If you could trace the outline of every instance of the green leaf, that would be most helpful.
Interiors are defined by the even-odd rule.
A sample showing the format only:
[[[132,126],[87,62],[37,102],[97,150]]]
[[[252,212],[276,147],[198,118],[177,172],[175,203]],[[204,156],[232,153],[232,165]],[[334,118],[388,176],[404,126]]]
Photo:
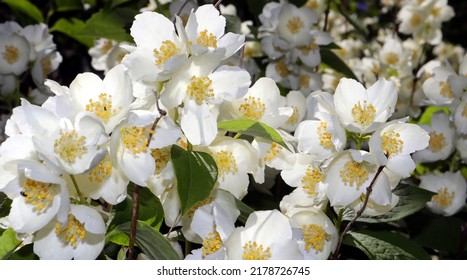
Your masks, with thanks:
[[[432,106],[428,106],[424,111],[419,120],[417,123],[420,124],[431,125],[431,119],[433,114],[439,111],[443,111],[448,115],[450,114],[449,109],[448,107],[442,107]]]
[[[22,247],[13,253],[8,259],[11,260],[37,260],[39,259],[38,256],[34,253],[33,248],[33,244],[29,244]]]
[[[369,33],[369,31],[368,29],[360,19],[354,14],[350,15],[345,9],[342,4],[336,4],[337,9],[341,15],[343,15],[350,24],[365,37],[368,37]]]
[[[141,248],[142,252],[147,255],[149,259],[160,260],[179,260],[180,258],[168,241],[162,234],[151,227],[143,223],[138,221],[136,229],[136,237],[135,241],[137,245]],[[118,226],[118,230],[130,235],[130,222]]]
[[[117,230],[112,230],[114,231],[109,232],[106,236],[107,241],[109,241],[118,245],[125,246],[129,246],[129,236],[126,234]]]
[[[0,237],[0,259],[8,259],[9,257],[14,251],[21,242],[21,241],[16,238],[16,234],[15,231],[12,228],[6,229]]]
[[[252,120],[246,119],[238,119],[236,120],[231,120],[218,122],[218,129],[238,133],[255,137],[261,137],[268,140],[275,142],[288,149],[287,145],[283,140],[279,133],[274,129],[263,123]]]
[[[254,209],[252,208],[242,201],[238,199],[235,199],[236,205],[240,212],[240,217],[239,215],[238,220],[244,224],[245,224],[250,214],[254,212]]]
[[[138,10],[127,8],[116,8],[114,9],[106,10],[102,10],[99,12],[94,14],[86,23],[82,31],[81,35],[86,36],[90,36],[95,37],[112,39],[118,41],[122,41],[131,42],[133,41],[127,30],[129,26],[134,19],[134,17],[138,12]]]
[[[4,193],[0,193],[0,218],[8,215],[10,211],[11,201]]]
[[[367,216],[363,215],[357,220],[358,222],[375,223],[379,223],[397,221],[410,215],[411,215],[425,207],[426,202],[430,201],[433,194],[432,192],[419,188],[413,185],[405,184],[401,184],[392,192],[399,196],[399,201],[397,205],[387,213],[382,215],[376,216]],[[343,220],[351,220],[355,216],[356,212],[347,208],[344,213]]]
[[[400,259],[404,260],[409,259],[413,259],[426,260],[431,258],[423,249],[423,248],[413,241],[397,233],[381,231],[360,230],[358,231],[353,231],[349,232],[344,239],[343,243],[350,246],[356,247],[366,254],[371,259],[376,260],[389,260]]]
[[[139,191],[138,208],[138,220],[158,230],[162,223],[164,216],[163,208],[161,203],[159,199],[146,188],[140,187]],[[130,185],[128,188],[128,192],[129,194],[125,200],[115,206],[114,215],[112,220],[109,225],[110,230],[121,224],[125,223],[131,220],[132,206],[133,201],[131,197],[134,189],[134,185]]]
[[[352,71],[347,65],[347,64],[340,59],[336,54],[329,49],[325,48],[320,48],[321,59],[323,63],[327,65],[331,68],[341,73],[347,77],[347,78],[351,78],[357,80],[358,80],[354,73]]]
[[[93,46],[93,38],[88,36],[83,36],[82,31],[85,25],[84,22],[76,18],[64,19],[66,18],[60,18],[50,29],[51,32],[57,31],[62,33],[72,38],[81,43],[89,48]]]
[[[224,32],[231,32],[239,34],[241,33],[241,20],[238,16],[228,15],[223,15],[226,19],[226,31]]]
[[[177,181],[177,188],[180,199],[182,215],[186,214],[191,208],[208,197],[217,179],[218,173],[217,166],[212,156],[207,153],[192,151],[186,151],[179,146],[173,145],[171,151],[171,155]]]
[[[3,3],[7,4],[11,8],[14,13],[18,13],[27,15],[29,17],[39,23],[44,21],[43,15],[42,14],[40,10],[33,4],[29,1],[25,0],[4,0]]]
[[[413,235],[413,240],[425,247],[431,248],[437,250],[447,252],[451,252],[456,253],[459,245],[461,241],[461,232],[464,221],[461,219],[454,217],[430,217],[423,226],[423,230]]]
[[[54,0],[56,9],[57,12],[61,12],[79,10],[83,10],[83,5],[81,1],[82,0]]]

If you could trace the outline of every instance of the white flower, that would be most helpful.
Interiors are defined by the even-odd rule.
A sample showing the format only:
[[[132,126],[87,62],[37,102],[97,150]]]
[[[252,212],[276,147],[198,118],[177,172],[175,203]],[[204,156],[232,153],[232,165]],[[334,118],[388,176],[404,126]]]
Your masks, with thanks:
[[[321,210],[314,208],[295,208],[286,214],[289,218],[292,228],[294,238],[298,241],[299,249],[305,259],[311,259],[326,260],[332,252],[336,249],[338,238],[338,233],[334,225],[331,221]]]
[[[0,75],[9,74],[20,75],[27,70],[29,59],[30,46],[27,40],[23,37],[16,34],[7,35],[0,33]]]
[[[374,162],[373,156],[365,151],[357,150],[346,150],[337,154],[329,164],[325,173],[325,177],[324,182],[328,185],[327,190],[327,195],[330,201],[331,206],[347,206],[366,193],[366,190],[370,185],[376,174],[378,167]],[[381,171],[373,186],[373,190],[370,197],[378,204],[385,205],[391,203],[391,188],[389,180],[385,173]]]
[[[374,154],[379,154],[387,157],[386,168],[387,168],[402,178],[409,177],[411,173],[415,168],[415,164],[410,155],[415,152],[427,148],[430,138],[425,130],[416,124],[405,123],[406,120],[400,120],[398,121],[393,121],[386,124],[381,128],[375,131],[372,135],[369,141],[370,151]]]
[[[310,31],[312,27],[318,20],[316,14],[310,9],[306,7],[297,8],[295,5],[287,3],[283,3],[278,17],[277,32],[279,36],[294,46],[303,45],[307,44],[309,41],[311,36]]]
[[[104,248],[106,227],[102,217],[96,210],[90,207],[82,205],[71,205],[70,211],[68,215],[68,219],[64,222],[53,221],[37,233],[34,240],[34,253],[38,255],[40,259],[59,259],[68,260],[72,259],[77,260],[96,259]]]
[[[317,31],[319,30],[314,30],[310,32],[311,37],[308,41],[303,44],[292,50],[292,60],[295,61],[298,57],[306,66],[310,67],[314,67],[318,66],[321,62],[321,56],[319,46],[323,45],[327,45],[332,42],[332,38],[327,32]]]
[[[51,112],[43,108],[31,104],[25,100],[22,100],[22,104],[27,121],[30,126],[34,128],[34,133],[32,139],[37,150],[41,155],[47,164],[58,173],[64,173],[77,174],[85,172],[91,169],[99,163],[105,153],[101,146],[107,139],[107,136],[101,123],[92,116],[84,112],[77,114],[73,122],[69,119],[63,118],[59,118]]]
[[[88,111],[101,120],[105,128],[106,133],[110,134],[117,125],[127,116],[130,109],[130,105],[134,99],[132,93],[132,83],[123,65],[118,65],[109,71],[102,81],[97,75],[89,72],[77,75],[70,85],[69,94],[72,105],[76,112]]]
[[[431,126],[425,125],[420,126],[427,131],[430,137],[428,146],[425,150],[418,151],[413,155],[413,159],[417,162],[432,162],[448,158],[455,148],[455,129],[452,124],[447,115],[443,112],[437,112],[432,115],[431,120]]]
[[[279,259],[285,259],[290,260],[303,258],[298,249],[298,244],[292,237],[292,230],[287,218],[277,210],[269,211],[258,211],[251,213],[244,227],[239,227],[234,230],[225,244],[228,259],[260,260]]]
[[[284,124],[293,114],[293,108],[285,106],[285,99],[280,94],[278,87],[272,79],[268,78],[260,78],[248,91],[248,92],[243,98],[235,100],[232,103],[234,109],[234,113],[241,119],[250,119],[264,123],[274,128],[276,128]]]
[[[437,67],[432,70],[432,76],[423,82],[423,91],[426,96],[429,100],[431,104],[440,106],[447,105],[451,104],[456,97],[460,97],[463,91],[459,78],[454,70],[448,65],[445,67],[441,66]]]
[[[447,172],[439,176],[433,174],[429,174],[421,176],[420,188],[421,188],[438,193],[433,195],[431,201],[427,203],[428,208],[436,214],[441,214],[445,216],[449,216],[453,215],[465,207],[465,203],[467,196],[467,185],[465,180],[460,171],[454,172],[456,173]]]
[[[231,32],[224,34],[226,20],[212,4],[208,4],[199,7],[196,11],[191,13],[185,27],[187,43],[190,49],[192,54],[200,54],[206,52],[206,51],[219,50],[223,53],[223,58],[227,58],[233,55],[243,44],[245,39],[244,35],[236,34]]]
[[[335,109],[341,121],[345,128],[351,131],[359,133],[365,133],[372,132],[377,128],[387,121],[390,116],[394,112],[397,99],[397,93],[394,82],[380,79],[366,90],[360,83],[352,79],[342,78],[336,89],[334,96],[334,101]]]
[[[33,233],[47,225],[51,220],[56,218],[60,221],[65,221],[69,208],[69,199],[68,190],[64,180],[40,163],[32,161],[20,161],[17,166],[18,173],[16,179],[9,182],[7,186],[11,192],[15,193],[14,195],[9,216],[9,220],[13,229],[17,232],[22,233]]]
[[[111,69],[120,63],[125,55],[129,52],[121,46],[126,44],[107,39],[101,38],[94,41],[94,46],[89,49],[89,53],[92,58],[91,63],[92,67],[97,70],[104,71],[105,74]]]
[[[171,21],[161,14],[153,12],[144,12],[137,15],[130,30],[132,36],[136,44],[136,48],[128,47],[130,53],[123,58],[122,63],[128,66],[130,75],[134,80],[151,82],[156,81],[162,81],[170,78],[171,74],[181,67],[187,58],[187,54],[185,48],[175,30],[174,25]]]
[[[302,92],[298,91],[290,91],[286,96],[286,106],[293,108],[293,113],[285,123],[280,128],[288,132],[296,131],[295,130],[306,114],[306,110],[307,111],[305,98]]]
[[[59,52],[53,50],[49,50],[38,53],[36,60],[31,70],[31,74],[34,82],[38,88],[44,88],[44,82],[46,77],[58,68],[58,67],[62,61],[62,57]]]

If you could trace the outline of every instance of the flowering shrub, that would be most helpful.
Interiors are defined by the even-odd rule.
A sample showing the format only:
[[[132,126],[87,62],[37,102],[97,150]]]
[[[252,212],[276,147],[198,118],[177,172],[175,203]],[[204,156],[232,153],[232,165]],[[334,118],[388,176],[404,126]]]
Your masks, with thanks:
[[[446,0],[366,1],[351,4],[322,0],[294,1],[261,1],[237,6],[199,1],[49,1],[48,18],[30,1],[3,1],[19,20],[0,23],[0,91],[8,106],[2,107],[4,134],[0,149],[0,254],[1,258],[80,259],[239,259],[256,260],[279,259],[345,259],[349,258],[396,259],[465,258],[467,171],[467,58],[462,47],[443,42],[442,25],[455,15]],[[58,67],[67,60],[57,51],[56,36],[88,50],[90,63],[67,83],[61,82],[67,69]],[[76,17],[67,20],[68,12],[76,12]],[[445,236],[441,242],[430,236]]]

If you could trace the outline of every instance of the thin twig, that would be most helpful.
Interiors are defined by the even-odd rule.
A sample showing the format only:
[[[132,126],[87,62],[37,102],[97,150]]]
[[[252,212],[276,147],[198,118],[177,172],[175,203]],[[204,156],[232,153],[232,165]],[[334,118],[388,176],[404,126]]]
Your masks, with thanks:
[[[132,212],[131,221],[130,236],[128,254],[128,259],[132,260],[133,258],[134,260],[134,248],[136,236],[136,229],[138,212],[138,208],[139,190],[140,186],[139,185],[135,185],[135,187],[133,195]]]
[[[223,0],[218,0],[214,5],[215,8],[218,8],[222,1]]]
[[[369,200],[369,197],[372,191],[372,190],[377,178],[384,168],[384,166],[379,166],[379,167],[375,175],[370,184],[367,188],[364,202],[362,206],[358,211],[355,216],[347,225],[344,230],[341,234],[335,251],[333,255],[332,254],[332,259],[339,259],[340,257],[339,253],[344,237],[356,221],[363,213],[366,207]]]
[[[330,11],[331,1],[332,0],[328,0],[327,2],[327,6],[325,12],[325,17],[324,21],[323,31],[326,32],[328,25],[328,19]]]

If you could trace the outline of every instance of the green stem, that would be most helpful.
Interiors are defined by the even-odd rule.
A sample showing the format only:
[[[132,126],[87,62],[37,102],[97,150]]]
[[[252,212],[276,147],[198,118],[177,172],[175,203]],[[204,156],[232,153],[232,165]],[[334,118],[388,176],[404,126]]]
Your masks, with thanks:
[[[341,210],[340,208],[337,219],[335,223],[335,226],[338,233],[340,231],[341,223],[342,225],[342,221],[344,209],[343,207]]]
[[[86,201],[83,196],[80,190],[75,177],[73,177],[75,176],[71,174],[69,175],[73,183],[75,189],[79,198],[79,201],[82,203],[86,203]]]
[[[237,139],[243,134],[240,133],[236,133],[236,134],[233,138],[233,139]]]

